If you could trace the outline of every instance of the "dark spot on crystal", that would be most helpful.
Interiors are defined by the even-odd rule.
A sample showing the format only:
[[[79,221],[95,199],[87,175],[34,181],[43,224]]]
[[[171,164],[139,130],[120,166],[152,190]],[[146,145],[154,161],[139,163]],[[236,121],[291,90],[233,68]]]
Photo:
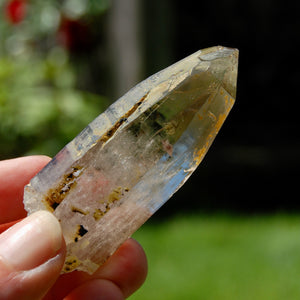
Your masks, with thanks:
[[[80,239],[80,238],[84,236],[88,231],[89,230],[85,229],[83,225],[78,225],[78,229],[77,230],[74,238],[74,242],[78,242]]]
[[[58,206],[60,204],[56,202],[54,202],[51,207],[53,208],[54,211]]]
[[[73,211],[71,212],[78,213],[79,213],[83,215],[87,215],[89,213],[87,212],[86,212],[81,209],[74,206],[72,206],[71,210]]]
[[[78,233],[81,237],[85,235],[88,231],[89,230],[86,230],[81,224],[79,227]]]
[[[98,140],[104,143],[108,141],[115,133],[118,129],[137,109],[147,97],[149,93],[149,92],[143,96],[132,108],[115,123],[112,128],[111,128]]]
[[[76,167],[72,167],[72,171],[64,175],[63,179],[58,184],[56,188],[50,189],[48,193],[43,200],[43,201],[51,212],[53,212],[59,205],[67,195],[71,189],[75,186],[77,182],[73,179],[78,178],[80,174],[74,174],[74,173],[79,170],[83,168],[79,166],[74,166]]]

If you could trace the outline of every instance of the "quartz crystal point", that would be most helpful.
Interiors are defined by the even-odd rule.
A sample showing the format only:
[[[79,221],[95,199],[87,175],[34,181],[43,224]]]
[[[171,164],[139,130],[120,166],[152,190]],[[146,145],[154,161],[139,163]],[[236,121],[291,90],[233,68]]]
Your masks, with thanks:
[[[25,188],[24,201],[26,210],[30,213],[39,210],[47,210],[53,213],[61,224],[67,247],[67,255],[63,272],[81,270],[92,273],[135,231],[181,187],[204,157],[235,101],[238,58],[238,50],[218,46],[199,51],[150,77],[133,88],[87,126],[81,133],[56,155],[48,165],[33,178]]]

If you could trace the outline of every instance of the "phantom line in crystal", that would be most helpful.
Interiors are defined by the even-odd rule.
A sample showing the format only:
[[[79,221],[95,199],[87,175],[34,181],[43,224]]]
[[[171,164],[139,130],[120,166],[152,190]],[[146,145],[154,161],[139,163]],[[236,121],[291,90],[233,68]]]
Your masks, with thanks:
[[[63,272],[70,272],[74,270],[82,270],[91,274],[97,270],[100,265],[182,186],[200,163],[225,120],[235,101],[238,63],[238,50],[219,46],[201,50],[148,78],[133,88],[87,126],[81,133],[56,155],[48,165],[35,176],[25,188],[24,199],[25,210],[30,214],[38,210],[47,210],[53,213],[61,224],[67,247],[67,255]]]

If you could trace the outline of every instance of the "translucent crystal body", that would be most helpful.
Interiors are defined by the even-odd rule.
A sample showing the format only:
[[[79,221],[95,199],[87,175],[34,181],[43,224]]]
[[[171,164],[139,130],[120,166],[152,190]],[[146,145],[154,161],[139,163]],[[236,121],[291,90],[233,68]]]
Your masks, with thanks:
[[[24,202],[26,210],[30,213],[41,209],[51,211],[60,221],[67,246],[67,256],[63,272],[69,272],[77,269],[92,273],[137,229],[162,205],[168,200],[171,196],[188,178],[200,163],[227,116],[235,100],[238,58],[238,50],[221,47],[214,47],[199,51],[145,80],[131,90],[111,106],[91,123],[73,140],[63,149],[56,156],[25,188]]]

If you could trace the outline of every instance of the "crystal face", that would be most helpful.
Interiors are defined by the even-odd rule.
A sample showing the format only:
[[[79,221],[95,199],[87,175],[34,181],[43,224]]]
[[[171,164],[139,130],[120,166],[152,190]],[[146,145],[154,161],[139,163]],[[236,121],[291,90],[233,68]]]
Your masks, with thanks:
[[[24,199],[25,208],[30,213],[39,210],[47,210],[53,212],[61,224],[67,247],[67,256],[63,272],[69,272],[76,269],[92,273],[135,231],[181,187],[200,163],[222,125],[235,100],[238,62],[238,50],[219,46],[199,51],[154,75],[139,84],[112,105],[84,129],[78,136],[62,149],[44,169],[34,177],[25,188]]]

